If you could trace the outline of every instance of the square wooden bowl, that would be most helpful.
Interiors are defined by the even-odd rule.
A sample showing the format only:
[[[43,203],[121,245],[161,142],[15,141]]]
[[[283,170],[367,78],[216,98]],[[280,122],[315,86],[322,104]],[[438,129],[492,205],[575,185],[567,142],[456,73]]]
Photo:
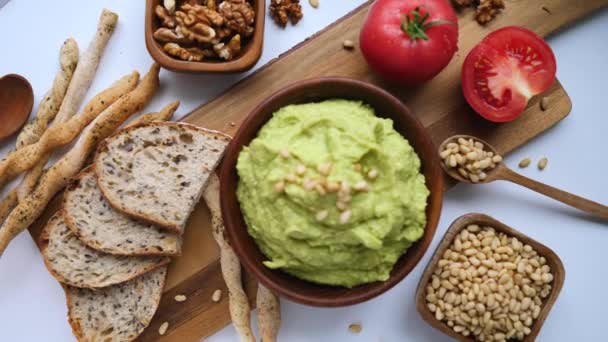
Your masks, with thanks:
[[[426,267],[418,285],[416,293],[416,306],[417,310],[425,321],[435,328],[457,340],[462,341],[476,341],[472,336],[466,337],[456,332],[444,322],[437,320],[432,312],[428,308],[426,300],[426,288],[430,281],[434,270],[446,249],[448,249],[457,235],[469,225],[475,224],[492,227],[498,232],[503,232],[508,236],[515,237],[525,244],[531,245],[536,252],[541,256],[545,257],[554,277],[552,284],[552,289],[550,295],[544,299],[539,316],[530,328],[532,332],[524,338],[523,341],[534,341],[539,333],[545,320],[556,300],[563,286],[565,278],[565,270],[562,262],[555,252],[546,246],[524,234],[500,222],[489,216],[482,214],[473,213],[462,216],[454,221],[444,235],[433,256]]]
[[[253,7],[256,13],[254,27],[254,34],[244,47],[239,56],[232,60],[228,61],[222,61],[218,60],[197,62],[193,61],[185,61],[174,58],[164,52],[161,44],[154,39],[153,34],[160,26],[160,23],[154,12],[154,8],[161,3],[162,6],[161,0],[146,0],[145,21],[145,38],[146,46],[152,58],[164,68],[172,71],[186,73],[233,73],[246,71],[252,68],[261,57],[263,47],[265,18],[265,0],[252,0]],[[175,0],[179,3],[183,0]]]

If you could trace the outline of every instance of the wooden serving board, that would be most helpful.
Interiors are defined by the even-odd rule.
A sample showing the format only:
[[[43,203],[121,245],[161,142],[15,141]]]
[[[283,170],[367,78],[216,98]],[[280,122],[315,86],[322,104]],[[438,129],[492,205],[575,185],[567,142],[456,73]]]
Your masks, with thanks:
[[[543,95],[549,97],[549,110],[540,111],[538,97],[533,99],[525,113],[514,122],[498,125],[483,120],[467,106],[460,90],[460,67],[468,51],[486,34],[500,27],[511,25],[525,26],[544,36],[608,4],[608,0],[590,0],[573,2],[560,0],[541,0],[535,1],[505,0],[506,10],[485,28],[473,20],[473,11],[468,9],[459,13],[459,51],[446,69],[432,81],[415,88],[396,87],[385,83],[371,73],[358,50],[349,51],[342,49],[342,43],[346,38],[357,42],[359,30],[370,5],[371,1],[356,9],[340,20],[281,56],[237,84],[215,99],[193,111],[183,121],[233,134],[250,111],[265,98],[282,87],[299,80],[323,76],[343,76],[367,81],[384,87],[401,99],[420,119],[429,130],[436,144],[456,133],[476,135],[493,144],[501,154],[506,154],[552,126],[568,115],[571,109],[571,101],[558,81]],[[194,341],[215,333],[230,322],[225,285],[220,272],[218,250],[212,237],[209,213],[202,200],[191,218],[185,234],[183,255],[175,260],[170,267],[167,285],[156,316],[139,340],[144,341]],[[41,227],[50,216],[52,204],[47,212],[30,230],[33,236],[37,237]],[[255,281],[245,275],[245,285],[252,301],[255,293]],[[219,303],[212,303],[211,296],[216,289],[221,289],[224,295]],[[158,336],[158,328],[164,321],[169,322],[169,329],[164,337]],[[176,294],[184,294],[188,299],[182,303],[174,302]],[[311,11],[305,15],[315,15]]]

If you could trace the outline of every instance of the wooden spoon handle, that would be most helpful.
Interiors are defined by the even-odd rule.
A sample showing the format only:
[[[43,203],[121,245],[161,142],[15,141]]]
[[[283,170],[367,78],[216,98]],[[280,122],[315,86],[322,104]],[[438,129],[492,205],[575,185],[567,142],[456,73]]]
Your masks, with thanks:
[[[608,220],[608,206],[603,205],[598,203],[578,196],[562,190],[558,189],[537,181],[528,178],[505,167],[500,170],[500,178],[520,185],[571,206],[603,219]]]

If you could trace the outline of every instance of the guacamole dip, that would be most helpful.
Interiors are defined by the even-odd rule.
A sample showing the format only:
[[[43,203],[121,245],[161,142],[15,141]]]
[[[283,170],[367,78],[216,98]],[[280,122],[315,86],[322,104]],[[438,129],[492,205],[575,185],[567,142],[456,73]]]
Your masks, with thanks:
[[[375,117],[373,109],[360,102],[336,99],[317,103],[291,105],[278,110],[249,145],[239,155],[237,166],[239,181],[237,195],[249,232],[268,259],[264,264],[271,269],[280,269],[299,278],[316,283],[349,287],[371,282],[387,280],[395,263],[411,244],[422,237],[426,223],[425,208],[429,193],[420,170],[420,160],[406,139],[394,130],[391,120]]]

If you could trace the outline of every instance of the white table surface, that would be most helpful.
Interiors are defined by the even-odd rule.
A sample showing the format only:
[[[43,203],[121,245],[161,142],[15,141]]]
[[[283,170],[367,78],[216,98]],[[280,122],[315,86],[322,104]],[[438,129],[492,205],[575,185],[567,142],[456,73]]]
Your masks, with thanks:
[[[466,212],[483,212],[523,231],[554,249],[562,257],[567,273],[564,288],[538,339],[544,341],[599,340],[607,337],[605,306],[608,302],[608,269],[603,262],[608,261],[608,224],[588,219],[574,210],[511,184],[496,183],[482,186],[459,186],[447,193],[442,217],[432,246],[418,266],[406,279],[388,293],[363,304],[339,309],[321,309],[308,307],[282,300],[283,323],[279,337],[284,341],[439,341],[448,339],[422,321],[415,310],[414,291],[422,271],[438,241],[453,220]],[[608,122],[605,81],[608,77],[608,9],[548,39],[558,60],[558,77],[574,102],[572,112],[564,121],[506,158],[508,165],[515,166],[522,157],[531,157],[535,162],[523,174],[603,203],[608,203],[608,157],[606,153]],[[101,8],[106,7],[120,14],[119,25],[102,59],[88,98],[133,68],[144,72],[152,61],[145,48],[143,23],[144,1],[11,0],[0,12],[0,39],[3,43],[0,56],[0,74],[17,73],[27,77],[33,86],[37,102],[50,85],[57,69],[58,50],[65,38],[73,35],[83,52],[93,35]],[[58,283],[49,275],[29,234],[23,233],[12,243],[0,261],[0,324],[4,341],[74,341],[67,321],[64,295]],[[260,66],[345,14],[365,0],[323,1],[319,10],[312,10],[304,0],[305,18],[297,27],[288,27],[284,32],[269,21],[266,27],[266,44]],[[183,115],[220,92],[243,76],[202,76],[182,75],[163,71],[161,75],[162,89],[145,111],[154,111],[175,98],[182,102],[178,115]],[[234,329],[230,325],[208,340],[217,342],[237,340]],[[545,172],[539,172],[534,165],[541,156],[549,157],[549,164]],[[360,323],[364,330],[359,334],[351,334],[347,328],[350,323]],[[14,142],[0,144],[0,153],[5,154]]]

